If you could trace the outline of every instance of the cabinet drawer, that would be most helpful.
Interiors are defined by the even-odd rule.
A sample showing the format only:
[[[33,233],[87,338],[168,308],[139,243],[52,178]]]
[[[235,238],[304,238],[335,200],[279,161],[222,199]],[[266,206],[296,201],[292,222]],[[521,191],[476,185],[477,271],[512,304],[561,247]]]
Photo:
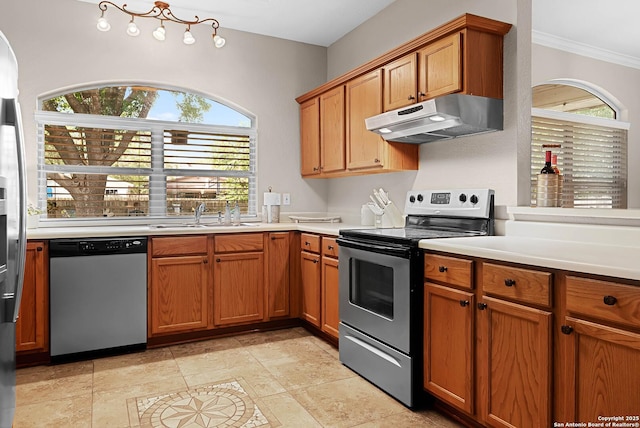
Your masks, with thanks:
[[[469,260],[451,257],[429,254],[425,254],[424,261],[424,274],[426,279],[443,282],[448,284],[461,286],[469,289],[473,288],[472,278],[473,266],[473,261]]]
[[[551,305],[551,288],[552,274],[548,272],[517,268],[485,263],[483,266],[483,292],[489,294],[504,297],[525,303],[542,305],[547,307]]]
[[[239,233],[241,234],[221,235],[216,235],[214,239],[214,249],[215,253],[252,251],[261,251],[263,248],[263,235],[260,233]]]
[[[321,236],[317,235],[305,233],[301,233],[301,250],[316,253],[320,253],[321,244]]]
[[[184,255],[207,254],[207,235],[199,235],[197,236],[188,236],[156,237],[152,238],[152,256],[175,256]]]
[[[332,257],[338,257],[338,245],[335,238],[329,237],[322,237],[322,255]]]
[[[568,276],[566,282],[566,302],[568,311],[574,313],[596,318],[607,321],[622,323],[636,327],[640,326],[640,287],[631,286],[604,281],[578,277]]]

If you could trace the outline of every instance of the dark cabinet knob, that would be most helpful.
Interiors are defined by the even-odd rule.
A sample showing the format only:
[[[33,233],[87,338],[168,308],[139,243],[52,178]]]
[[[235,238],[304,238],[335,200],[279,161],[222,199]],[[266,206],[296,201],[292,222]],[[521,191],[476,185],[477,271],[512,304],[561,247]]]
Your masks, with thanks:
[[[439,266],[438,268],[439,272],[443,273],[447,271],[447,267],[445,266]]]
[[[333,250],[334,248],[334,246],[330,245],[327,246],[328,250]]]
[[[220,260],[222,259],[218,258],[217,257],[216,262],[220,263],[222,261]]]
[[[617,298],[613,296],[607,295],[608,296],[604,296],[603,300],[606,305],[612,306],[616,304],[617,300]]]
[[[412,95],[409,95],[408,97],[408,101],[409,99],[410,101],[415,99],[416,98]]]
[[[208,260],[207,258],[203,258],[203,261],[202,259],[203,264],[208,264]]]
[[[426,94],[422,92],[418,92],[418,96],[421,97],[425,97],[426,95]]]
[[[310,242],[305,242],[304,245],[306,246],[310,246]]]
[[[39,252],[43,251],[43,247],[38,247],[35,249]]]
[[[572,333],[574,328],[568,325],[562,325],[561,328],[561,332],[566,335],[568,335]]]
[[[477,306],[479,310],[485,310],[487,308],[487,304],[485,303],[478,303]]]
[[[462,307],[464,307],[468,306],[470,302],[467,300],[460,300],[460,302],[459,302]]]
[[[505,279],[504,282],[506,287],[511,287],[515,285],[516,281],[512,279]]]
[[[314,259],[313,262],[315,264],[317,264],[319,261],[320,260]]]

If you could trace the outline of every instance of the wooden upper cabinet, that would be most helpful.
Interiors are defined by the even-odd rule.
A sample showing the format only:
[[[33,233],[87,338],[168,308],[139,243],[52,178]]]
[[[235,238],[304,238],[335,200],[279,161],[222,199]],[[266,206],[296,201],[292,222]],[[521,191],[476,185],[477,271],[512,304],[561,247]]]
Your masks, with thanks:
[[[383,107],[384,111],[394,110],[417,102],[417,78],[418,58],[416,53],[412,53],[403,57],[388,64],[383,67],[384,78],[383,91],[384,96],[383,101]]]
[[[367,130],[365,124],[365,119],[378,114],[382,113],[382,70],[379,69],[347,82],[347,167],[352,170],[366,168],[380,168],[384,167],[383,158],[385,141],[378,135]]]
[[[300,119],[301,141],[301,173],[303,176],[318,175],[321,173],[320,167],[320,98],[316,97],[300,105]]]
[[[320,165],[321,173],[326,174],[344,171],[346,163],[345,158],[345,89],[343,84],[336,88],[320,96],[320,143],[321,163]]]
[[[439,40],[418,51],[419,74],[418,93],[419,101],[422,101],[446,94],[458,92],[462,89],[462,33],[459,32]]]

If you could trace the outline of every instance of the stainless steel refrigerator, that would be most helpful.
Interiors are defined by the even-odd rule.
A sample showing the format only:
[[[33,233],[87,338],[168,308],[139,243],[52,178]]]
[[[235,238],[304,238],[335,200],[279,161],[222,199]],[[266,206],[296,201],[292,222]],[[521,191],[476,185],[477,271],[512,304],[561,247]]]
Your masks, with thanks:
[[[20,110],[18,101],[17,64],[16,58],[5,36],[0,31],[0,428],[11,428],[15,412],[15,386],[16,382],[15,363],[16,324],[21,297],[24,271],[26,236],[25,228],[26,214],[26,192],[24,152]]]

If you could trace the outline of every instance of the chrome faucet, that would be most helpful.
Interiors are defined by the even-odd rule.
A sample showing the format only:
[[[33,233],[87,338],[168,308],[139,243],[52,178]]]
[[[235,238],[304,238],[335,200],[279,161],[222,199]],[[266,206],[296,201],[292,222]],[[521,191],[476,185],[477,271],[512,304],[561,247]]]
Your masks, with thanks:
[[[202,215],[206,210],[206,205],[203,203],[202,203],[196,208],[195,213],[195,223],[198,224],[200,223],[200,219]]]

